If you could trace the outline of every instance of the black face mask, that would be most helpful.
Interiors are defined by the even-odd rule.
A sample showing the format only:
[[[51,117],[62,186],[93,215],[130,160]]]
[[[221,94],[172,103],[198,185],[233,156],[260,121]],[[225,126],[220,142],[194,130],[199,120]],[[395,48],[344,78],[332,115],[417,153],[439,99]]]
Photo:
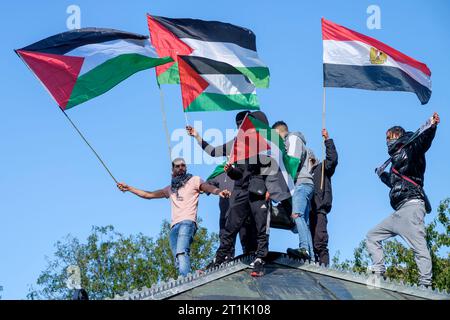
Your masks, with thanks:
[[[404,144],[400,142],[399,139],[390,139],[392,140],[387,140],[387,142],[388,154],[392,156],[394,154],[399,150],[400,146]]]
[[[386,143],[388,148],[388,149],[392,147],[394,145],[395,145],[398,140],[399,139],[389,139],[389,141],[388,139]]]

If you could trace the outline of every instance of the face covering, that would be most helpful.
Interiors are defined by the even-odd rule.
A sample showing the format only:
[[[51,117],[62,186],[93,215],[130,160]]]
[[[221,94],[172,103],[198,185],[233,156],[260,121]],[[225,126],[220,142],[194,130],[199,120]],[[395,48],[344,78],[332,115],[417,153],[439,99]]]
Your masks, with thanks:
[[[192,179],[192,174],[189,174],[185,172],[184,174],[179,175],[172,178],[171,185],[171,189],[174,194],[175,192],[178,198],[178,190],[182,187],[188,182],[191,177]]]
[[[391,139],[387,140],[387,147],[390,148],[399,140],[397,139]]]

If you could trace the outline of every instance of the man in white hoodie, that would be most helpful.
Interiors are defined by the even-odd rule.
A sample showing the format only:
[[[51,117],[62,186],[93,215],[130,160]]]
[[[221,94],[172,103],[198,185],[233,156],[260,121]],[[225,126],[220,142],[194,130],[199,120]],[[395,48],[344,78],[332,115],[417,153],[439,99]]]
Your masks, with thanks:
[[[290,132],[286,123],[282,121],[278,121],[272,126],[285,141],[286,150],[288,155],[300,159],[300,162],[295,183],[295,190],[292,199],[292,217],[295,221],[299,237],[299,247],[295,249],[288,248],[287,253],[296,256],[304,260],[311,260],[314,254],[311,234],[309,226],[309,214],[311,206],[310,204],[314,194],[314,182],[311,173],[312,165],[309,159],[315,157],[312,151],[306,147],[306,140],[303,134],[299,132]]]

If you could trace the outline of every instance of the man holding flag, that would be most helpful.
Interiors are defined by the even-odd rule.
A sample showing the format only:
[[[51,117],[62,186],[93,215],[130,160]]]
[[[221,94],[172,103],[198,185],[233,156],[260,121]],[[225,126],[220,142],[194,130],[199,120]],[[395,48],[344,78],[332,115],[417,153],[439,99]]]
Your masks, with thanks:
[[[268,253],[269,238],[268,231],[268,215],[267,190],[265,182],[267,176],[263,175],[264,168],[270,166],[270,162],[265,163],[261,154],[260,144],[264,144],[260,136],[252,125],[252,121],[260,122],[268,127],[268,120],[264,113],[258,111],[246,115],[244,119],[234,143],[233,151],[227,165],[225,165],[224,170],[231,179],[235,181],[234,189],[230,199],[230,207],[226,221],[224,231],[220,240],[220,245],[216,254],[215,264],[219,265],[227,260],[234,243],[237,234],[242,227],[245,221],[251,216],[256,228],[256,257],[252,264],[254,269],[251,275],[255,277],[259,277],[264,275],[264,260]],[[248,144],[252,141],[251,145]]]
[[[288,254],[295,256],[303,260],[311,260],[314,256],[314,252],[312,238],[310,230],[309,221],[311,204],[314,194],[314,181],[311,170],[313,165],[311,159],[316,159],[312,150],[306,147],[306,140],[304,136],[301,132],[290,132],[287,124],[282,121],[278,121],[271,127],[285,140],[286,150],[287,154],[299,160],[299,165],[296,173],[295,186],[294,192],[292,196],[292,217],[296,224],[296,228],[299,238],[299,247],[294,249],[290,247],[287,251]]]
[[[165,188],[154,191],[146,191],[130,186],[125,183],[118,183],[117,186],[122,192],[130,192],[140,197],[148,200],[165,198],[170,199],[172,212],[171,219],[170,245],[174,260],[181,276],[186,276],[191,272],[190,255],[190,250],[193,239],[197,229],[197,216],[199,196],[203,192],[215,194],[223,198],[229,197],[230,193],[228,190],[222,190],[202,181],[200,177],[188,173],[185,159],[178,158],[172,161],[172,175],[171,184]]]
[[[369,269],[375,274],[382,275],[386,272],[381,242],[397,235],[401,236],[413,250],[419,273],[419,284],[426,287],[432,286],[432,262],[427,245],[424,221],[425,213],[431,212],[431,207],[423,189],[426,163],[425,154],[432,144],[440,119],[438,114],[434,113],[429,123],[429,127],[418,135],[405,131],[402,127],[396,126],[389,129],[386,134],[386,141],[391,164],[390,172],[384,172],[385,165],[376,171],[380,178],[390,189],[390,202],[395,212],[367,233],[366,243],[368,251],[371,256],[373,264]]]
[[[224,144],[215,147],[206,142],[192,126],[186,126],[187,133],[191,136],[194,137],[203,150],[211,157],[229,157],[234,145],[234,139],[229,141]],[[253,255],[256,250],[256,241],[255,236],[256,230],[254,222],[251,216],[249,216],[239,231],[239,235],[243,254]],[[226,221],[230,206],[230,198],[221,198],[219,204],[220,213],[219,222],[219,240],[224,236]],[[207,180],[207,182],[218,187],[222,185],[226,186],[226,189],[232,192],[234,188],[234,181],[227,177],[226,173],[222,169],[222,173]],[[237,129],[239,129],[246,116],[251,113],[249,111],[242,111],[237,113],[235,119]],[[228,255],[228,259],[234,257],[236,238],[237,234],[234,239],[234,243]]]

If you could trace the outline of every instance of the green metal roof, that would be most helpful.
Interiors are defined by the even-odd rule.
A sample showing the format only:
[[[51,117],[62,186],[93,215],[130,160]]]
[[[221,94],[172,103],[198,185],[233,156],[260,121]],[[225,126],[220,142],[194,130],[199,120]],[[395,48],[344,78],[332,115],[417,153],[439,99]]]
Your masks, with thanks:
[[[138,290],[116,297],[116,299],[149,300],[157,299],[186,300],[399,300],[422,299],[450,299],[450,295],[443,292],[411,286],[365,274],[355,274],[293,259],[283,253],[270,253],[265,266],[265,276],[257,278],[251,278],[250,257],[239,257],[229,263],[216,268],[193,274],[163,283],[155,285],[151,288]]]

